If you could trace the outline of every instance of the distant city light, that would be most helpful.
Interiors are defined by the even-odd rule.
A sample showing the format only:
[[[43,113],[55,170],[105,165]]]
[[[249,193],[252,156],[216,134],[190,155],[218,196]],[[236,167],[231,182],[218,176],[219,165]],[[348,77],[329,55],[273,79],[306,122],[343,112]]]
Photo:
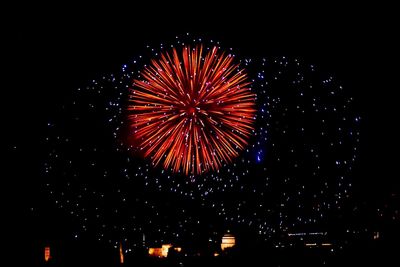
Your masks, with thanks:
[[[235,246],[235,237],[231,234],[228,233],[224,235],[222,239],[221,246],[221,250],[226,250],[224,249],[230,248],[234,246]]]
[[[44,255],[45,262],[48,262],[49,261],[51,257],[50,252],[50,247],[47,246],[46,248],[45,246]]]

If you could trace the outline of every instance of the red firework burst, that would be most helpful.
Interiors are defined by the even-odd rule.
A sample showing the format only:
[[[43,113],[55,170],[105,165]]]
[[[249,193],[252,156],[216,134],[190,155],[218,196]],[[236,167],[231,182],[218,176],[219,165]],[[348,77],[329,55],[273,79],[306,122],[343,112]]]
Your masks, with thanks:
[[[134,131],[134,136],[145,156],[151,158],[153,164],[157,165],[163,162],[164,168],[170,168],[175,172],[182,172],[186,174],[200,174],[206,171],[219,169],[223,163],[232,161],[244,147],[252,131],[255,118],[255,95],[249,88],[250,83],[245,72],[239,69],[239,65],[234,63],[234,57],[218,51],[217,47],[207,51],[200,45],[193,48],[185,45],[179,53],[175,48],[169,53],[164,53],[158,60],[152,60],[150,65],[143,69],[141,80],[134,80],[133,88],[130,97],[131,103],[128,108],[132,113],[128,116]]]

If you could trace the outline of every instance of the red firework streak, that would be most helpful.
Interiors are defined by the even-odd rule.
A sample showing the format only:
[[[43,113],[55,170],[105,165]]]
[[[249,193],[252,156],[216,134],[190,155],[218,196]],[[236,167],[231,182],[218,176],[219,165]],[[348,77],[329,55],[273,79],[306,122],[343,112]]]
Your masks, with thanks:
[[[135,80],[131,92],[129,110],[129,119],[134,131],[134,136],[145,157],[150,157],[154,165],[163,164],[164,168],[171,168],[173,172],[181,172],[185,174],[200,174],[210,170],[218,170],[224,162],[231,162],[245,146],[252,131],[255,118],[255,95],[249,88],[250,83],[245,72],[239,69],[239,64],[234,63],[234,56],[219,52],[217,46],[209,51],[200,45],[193,48],[185,45],[179,53],[175,48],[170,53],[163,53],[159,59],[153,59],[150,65],[145,67],[141,74],[141,80]]]

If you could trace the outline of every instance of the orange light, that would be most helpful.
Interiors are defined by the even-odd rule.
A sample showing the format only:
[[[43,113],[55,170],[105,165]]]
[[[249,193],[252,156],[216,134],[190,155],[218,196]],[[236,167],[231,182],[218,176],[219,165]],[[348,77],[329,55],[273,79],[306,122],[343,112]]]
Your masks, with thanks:
[[[174,250],[178,252],[181,252],[182,248],[180,247],[174,247]]]
[[[160,248],[149,248],[148,252],[149,256],[163,258],[168,256],[169,249],[173,246],[170,244],[165,244]],[[176,251],[180,252],[182,248],[178,247],[173,249],[177,250]]]
[[[214,258],[215,257],[219,256],[219,253],[215,252],[214,254]]]
[[[156,248],[149,248],[148,253],[151,257],[154,253],[155,249]]]
[[[124,256],[121,242],[120,245],[119,249],[120,257],[120,263],[123,264],[124,262]]]
[[[159,257],[159,258],[163,257],[162,250],[162,248],[149,248],[149,252],[148,250],[149,256],[155,257]]]
[[[168,255],[169,248],[173,247],[172,246],[171,244],[166,244],[162,245],[162,255],[163,257],[167,257]]]
[[[45,247],[44,254],[44,258],[46,262],[48,262],[51,256],[50,255],[50,247]]]
[[[314,243],[306,243],[305,246],[315,246],[318,244]]]
[[[234,246],[235,246],[235,237],[233,235],[229,234],[225,234],[222,239],[221,248],[223,250],[228,249],[226,248],[230,248]]]

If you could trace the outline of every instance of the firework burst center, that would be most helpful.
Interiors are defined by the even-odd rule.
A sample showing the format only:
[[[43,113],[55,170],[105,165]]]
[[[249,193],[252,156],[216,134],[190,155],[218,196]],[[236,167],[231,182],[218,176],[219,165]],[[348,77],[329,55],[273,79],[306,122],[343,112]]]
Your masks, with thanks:
[[[171,168],[173,172],[181,172],[185,174],[201,174],[210,170],[217,170],[225,163],[231,162],[247,144],[247,141],[253,130],[255,107],[255,94],[251,92],[249,80],[246,73],[234,61],[234,56],[218,51],[217,47],[207,49],[200,45],[193,48],[186,46],[181,50],[173,49],[169,52],[162,53],[160,58],[152,60],[150,65],[146,66],[142,72],[140,79],[135,79],[131,97],[132,103],[128,109],[132,111],[130,122],[134,129],[134,134],[139,143],[140,150],[144,151],[144,156],[150,158],[154,165],[163,164],[165,168]]]

